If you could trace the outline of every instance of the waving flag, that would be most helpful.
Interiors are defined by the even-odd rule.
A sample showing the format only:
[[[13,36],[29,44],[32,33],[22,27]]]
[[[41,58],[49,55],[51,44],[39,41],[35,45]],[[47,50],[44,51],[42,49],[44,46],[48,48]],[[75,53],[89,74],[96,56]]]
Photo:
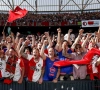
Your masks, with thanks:
[[[8,22],[12,22],[17,19],[24,17],[27,13],[28,11],[25,9],[21,9],[18,5],[13,11],[11,10],[9,11],[9,15],[7,23]]]

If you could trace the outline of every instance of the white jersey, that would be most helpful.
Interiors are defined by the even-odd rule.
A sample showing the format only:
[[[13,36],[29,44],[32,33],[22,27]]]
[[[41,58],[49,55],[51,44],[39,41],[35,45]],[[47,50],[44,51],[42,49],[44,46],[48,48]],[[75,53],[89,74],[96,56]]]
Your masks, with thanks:
[[[5,71],[5,77],[8,77],[13,78],[13,81],[18,81],[20,79],[21,75],[21,64],[20,66],[21,60],[19,58],[16,62],[15,73],[14,74],[7,71]]]
[[[1,60],[1,57],[0,60],[0,69],[2,77],[5,77],[5,74],[6,62],[8,58],[9,57],[5,56],[5,60]]]
[[[29,68],[32,68],[30,69],[29,70],[29,74],[31,75],[28,75],[28,80],[33,82],[37,82],[39,79],[41,75],[43,64],[43,59],[41,58],[39,58],[39,62],[36,63],[33,58],[32,55],[28,55],[28,58],[27,58],[29,61]],[[31,66],[30,64],[31,62]],[[31,72],[33,73],[30,73]]]
[[[98,57],[96,54],[92,59],[92,72],[94,73],[98,73],[98,70],[96,66],[95,65],[97,61]]]

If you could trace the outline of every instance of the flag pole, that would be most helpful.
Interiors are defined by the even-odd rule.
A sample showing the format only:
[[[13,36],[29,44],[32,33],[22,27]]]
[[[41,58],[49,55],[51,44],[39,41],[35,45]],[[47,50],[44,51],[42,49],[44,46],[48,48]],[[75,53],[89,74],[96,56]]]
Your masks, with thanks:
[[[4,33],[5,28],[7,25],[7,20],[4,26],[3,31]]]

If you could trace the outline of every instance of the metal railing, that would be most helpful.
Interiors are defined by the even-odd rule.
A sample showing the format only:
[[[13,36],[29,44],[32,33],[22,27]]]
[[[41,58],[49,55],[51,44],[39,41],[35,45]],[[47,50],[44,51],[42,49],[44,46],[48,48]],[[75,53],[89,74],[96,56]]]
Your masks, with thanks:
[[[100,90],[100,81],[98,80],[91,81],[89,80],[79,80],[77,81],[59,81],[58,83],[48,82],[44,82],[41,84],[36,83],[32,82],[28,82],[24,81],[23,82],[22,84],[18,84],[17,82],[13,82],[13,83],[9,85],[5,84],[2,83],[4,82],[0,82],[0,90]]]

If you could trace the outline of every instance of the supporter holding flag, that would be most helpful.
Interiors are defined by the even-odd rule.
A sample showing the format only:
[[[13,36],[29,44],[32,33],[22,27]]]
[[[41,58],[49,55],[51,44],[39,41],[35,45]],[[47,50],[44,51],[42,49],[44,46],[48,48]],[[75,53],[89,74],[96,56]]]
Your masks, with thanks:
[[[18,55],[16,50],[12,47],[10,46],[12,46],[11,43],[12,42],[6,42],[8,43],[7,46],[6,57],[7,55],[6,66],[5,70],[5,74],[4,78],[5,76],[4,83],[9,84],[13,83],[11,82],[13,81],[17,81],[18,83],[22,83],[24,74],[24,65],[23,60],[20,59]]]
[[[69,57],[73,60],[81,60],[86,53],[87,53],[87,48],[86,50],[85,46],[91,35],[89,34],[88,34],[86,39],[85,39],[83,43],[82,41],[82,46],[79,41],[81,37],[82,33],[83,35],[83,30],[82,28],[79,32],[79,34],[75,41],[71,47],[72,50],[73,48],[74,52],[70,54],[69,54],[65,52],[62,54],[66,57],[67,55],[67,57],[71,56]],[[73,64],[73,73],[74,79],[85,79],[87,74],[87,66],[82,64],[81,65]],[[67,61],[60,61],[62,62],[66,62],[66,64],[68,64]],[[93,53],[93,55],[94,55],[94,54]],[[69,60],[69,62],[70,62],[70,61]],[[59,61],[59,63],[60,63],[60,62]],[[70,65],[70,64],[69,63],[69,65]],[[62,64],[62,66],[63,66],[63,65]]]
[[[99,64],[100,60],[100,56],[98,55],[94,55],[92,59],[90,64],[87,65],[87,71],[90,76],[90,79],[93,80],[96,78],[100,79],[100,62]],[[95,36],[92,37],[89,42],[88,49],[89,50],[93,49],[94,48],[98,49],[99,52],[100,50],[99,51],[100,47],[100,44],[99,46],[100,37],[99,39],[100,33],[100,25],[98,31],[99,32],[95,32]],[[96,51],[95,49],[94,53]]]
[[[1,62],[2,62],[1,65],[2,71],[2,75],[1,73],[2,77],[6,78],[4,80],[4,83],[9,84],[11,84],[13,80],[14,81],[15,81],[19,83],[22,83],[23,79],[24,71],[24,65],[23,60],[20,59],[16,50],[14,46],[15,46],[14,39],[14,35],[11,31],[11,35],[10,35],[7,37],[3,36],[3,41],[4,39],[6,44],[2,44],[2,51],[0,55],[2,59]],[[6,51],[5,49],[6,47]]]

